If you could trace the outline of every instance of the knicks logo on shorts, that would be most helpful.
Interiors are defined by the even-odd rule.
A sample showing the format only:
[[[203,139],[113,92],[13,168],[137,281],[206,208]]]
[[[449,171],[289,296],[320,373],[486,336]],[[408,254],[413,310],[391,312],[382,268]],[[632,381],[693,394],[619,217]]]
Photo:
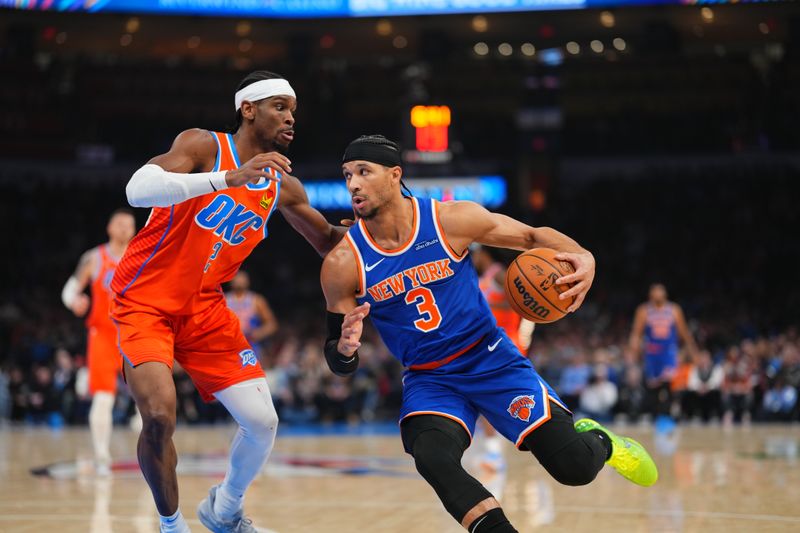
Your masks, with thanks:
[[[252,349],[247,349],[240,352],[239,355],[242,361],[242,368],[243,368],[249,365],[252,366],[256,366],[257,360],[255,353]]]
[[[534,408],[536,403],[534,397],[529,395],[522,395],[514,398],[509,405],[507,412],[513,417],[521,420],[527,422],[529,421],[532,413],[532,409]]]

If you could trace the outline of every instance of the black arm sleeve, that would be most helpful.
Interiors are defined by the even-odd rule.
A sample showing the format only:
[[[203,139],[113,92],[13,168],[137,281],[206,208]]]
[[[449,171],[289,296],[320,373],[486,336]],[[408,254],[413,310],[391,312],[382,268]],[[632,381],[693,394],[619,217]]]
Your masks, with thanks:
[[[350,358],[340,353],[337,348],[338,342],[341,335],[341,328],[344,318],[343,314],[327,312],[328,335],[324,347],[324,352],[327,364],[333,373],[340,376],[347,376],[353,373],[357,370],[359,363],[359,358],[357,351]]]

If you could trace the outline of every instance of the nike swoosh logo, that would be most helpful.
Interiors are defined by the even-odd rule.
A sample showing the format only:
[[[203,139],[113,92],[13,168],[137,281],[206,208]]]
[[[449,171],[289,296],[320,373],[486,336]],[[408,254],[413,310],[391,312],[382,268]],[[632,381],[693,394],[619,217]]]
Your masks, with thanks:
[[[370,272],[371,271],[381,263],[385,258],[383,258],[378,261],[370,265],[365,264],[365,268],[366,272]]]
[[[501,337],[494,343],[488,346],[488,350],[491,352],[493,352],[498,345],[502,340],[502,337]]]

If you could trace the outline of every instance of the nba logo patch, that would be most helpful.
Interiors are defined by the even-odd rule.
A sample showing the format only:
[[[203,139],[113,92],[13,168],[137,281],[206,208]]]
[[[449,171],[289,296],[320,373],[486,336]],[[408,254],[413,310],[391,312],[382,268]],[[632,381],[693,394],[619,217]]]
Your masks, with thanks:
[[[275,196],[275,192],[271,189],[267,190],[260,200],[260,207],[268,211],[274,200]]]
[[[529,395],[516,396],[512,401],[511,401],[507,410],[512,417],[528,422],[530,419],[532,411],[536,403],[534,397]]]
[[[242,366],[243,368],[248,365],[252,366],[256,366],[257,361],[255,353],[252,349],[247,349],[240,352],[239,355],[242,361]]]

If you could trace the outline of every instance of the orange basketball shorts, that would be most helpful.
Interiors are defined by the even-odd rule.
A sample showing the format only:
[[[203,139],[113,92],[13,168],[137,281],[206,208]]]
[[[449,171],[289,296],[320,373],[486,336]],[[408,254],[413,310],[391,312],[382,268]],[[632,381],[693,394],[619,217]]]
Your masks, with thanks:
[[[122,368],[122,362],[117,345],[117,334],[112,323],[110,327],[92,327],[88,328],[87,351],[87,363],[89,374],[89,390],[91,394],[98,392],[108,392],[112,394],[116,392],[118,376]]]
[[[255,378],[264,377],[264,373],[252,348],[241,331],[238,318],[228,308],[223,297],[203,310],[193,315],[168,315],[154,308],[116,297],[111,304],[111,316],[117,326],[118,338],[118,349],[124,359],[133,367],[146,362],[160,362],[172,369],[174,360],[178,362],[191,378],[205,402],[213,401],[213,394],[232,385]]]

